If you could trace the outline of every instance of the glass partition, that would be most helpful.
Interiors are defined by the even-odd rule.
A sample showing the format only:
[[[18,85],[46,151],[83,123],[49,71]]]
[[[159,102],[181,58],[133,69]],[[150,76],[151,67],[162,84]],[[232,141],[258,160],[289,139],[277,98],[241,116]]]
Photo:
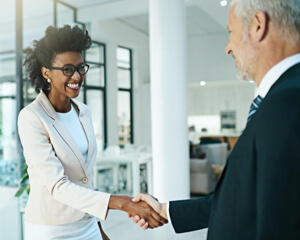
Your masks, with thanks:
[[[132,50],[128,48],[122,47],[117,47],[117,66],[118,72],[117,70],[118,86],[118,129],[119,145],[123,148],[125,145],[133,143],[133,120],[132,87]]]
[[[89,106],[91,113],[93,124],[96,139],[98,152],[102,152],[102,151],[104,144],[104,110],[103,105],[104,105],[103,101],[104,97],[103,96],[103,92],[96,89],[97,90],[88,90],[87,99],[87,105]]]
[[[11,186],[18,186],[18,172],[19,174],[18,163],[17,139],[16,124],[16,74],[16,23],[16,15],[15,10],[16,6],[15,1],[6,1],[0,6],[6,10],[1,12],[0,25],[0,33],[1,31],[0,40],[0,185]]]
[[[44,36],[46,28],[50,25],[62,26],[66,24],[73,26],[77,23],[81,28],[85,29],[85,24],[76,22],[76,9],[71,6],[63,4],[62,1],[45,0],[41,1],[35,0],[22,0],[18,4],[23,3],[16,8],[16,1],[4,1],[1,8],[6,10],[1,13],[0,24],[0,130],[0,185],[17,186],[23,164],[23,158],[20,154],[19,147],[21,146],[17,136],[17,116],[19,107],[23,107],[29,104],[36,98],[37,94],[31,85],[24,69],[17,68],[17,53],[23,52],[22,50],[32,46],[33,40],[39,39]],[[106,122],[105,79],[106,75],[105,70],[105,45],[98,42],[94,42],[91,48],[84,55],[86,61],[91,67],[78,99],[79,100],[88,104],[91,110],[93,117],[95,132],[97,140],[98,148],[101,151],[105,145],[106,139]],[[17,35],[16,22],[16,17],[21,18],[22,26],[19,27]],[[22,91],[17,91],[19,84],[22,86]],[[20,15],[16,15],[16,9],[20,9]],[[17,42],[19,42],[18,48],[21,48],[16,51]],[[27,56],[23,55],[23,62]]]

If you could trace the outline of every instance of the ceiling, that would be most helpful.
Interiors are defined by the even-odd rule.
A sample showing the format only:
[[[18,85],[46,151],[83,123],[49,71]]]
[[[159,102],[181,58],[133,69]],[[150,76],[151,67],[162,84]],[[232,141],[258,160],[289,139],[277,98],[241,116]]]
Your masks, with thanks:
[[[115,2],[127,1],[125,0],[83,0],[61,0],[64,2],[77,8],[86,7],[88,7],[96,5],[100,5],[107,4]]]
[[[186,7],[187,17],[187,36],[190,37],[202,36],[206,35],[217,34],[221,33],[226,32],[226,29],[201,8],[197,5],[189,5]],[[125,18],[118,18],[118,20],[131,27],[149,36],[149,14],[145,13],[140,15],[124,17]]]
[[[189,37],[203,35],[218,33],[226,31],[227,14],[228,12],[229,4],[225,7],[220,6],[220,0],[211,0],[207,1],[201,0],[185,0],[187,16],[187,31]],[[125,3],[126,8],[137,8],[131,5],[135,3],[149,7],[148,6],[150,0],[98,0],[62,0],[65,2],[79,9],[107,8],[110,4],[111,6],[110,13],[106,14],[106,18],[108,19],[110,14],[112,18],[116,18],[115,14],[112,12],[121,12],[117,8],[118,6],[122,7]],[[148,9],[141,11],[131,12],[127,10],[128,13],[120,14],[121,17],[117,17],[122,22],[148,35],[149,31],[148,24]],[[23,11],[27,16],[42,15],[53,12],[53,0],[23,0]],[[15,0],[3,1],[1,9],[5,9],[0,16],[0,24],[14,20],[15,16]]]

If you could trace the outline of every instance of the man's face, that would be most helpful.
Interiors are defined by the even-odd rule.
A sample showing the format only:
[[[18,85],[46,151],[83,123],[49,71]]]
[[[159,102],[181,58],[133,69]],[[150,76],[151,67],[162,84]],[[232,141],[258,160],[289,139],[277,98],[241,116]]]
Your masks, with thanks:
[[[237,73],[238,78],[245,80],[253,80],[253,74],[255,71],[254,69],[256,61],[256,55],[248,33],[248,30],[243,28],[242,20],[236,16],[234,11],[235,9],[235,4],[229,9],[228,23],[227,27],[230,34],[230,38],[229,39],[225,50],[226,54],[232,55],[236,61],[235,64],[238,69],[238,75]]]

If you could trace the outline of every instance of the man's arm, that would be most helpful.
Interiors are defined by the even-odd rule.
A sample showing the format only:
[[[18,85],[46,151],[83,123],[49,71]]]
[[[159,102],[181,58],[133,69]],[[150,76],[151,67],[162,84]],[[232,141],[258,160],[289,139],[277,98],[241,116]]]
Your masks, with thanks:
[[[136,202],[140,201],[144,201],[148,204],[158,213],[164,218],[170,221],[176,233],[180,233],[197,230],[208,227],[208,223],[213,195],[208,196],[195,199],[188,200],[172,201],[169,204],[169,209],[167,209],[167,203],[160,203],[150,195],[143,194],[139,194],[132,200]],[[139,216],[135,216],[132,220],[145,230],[147,228],[147,224],[145,220],[140,218]],[[168,219],[168,210],[169,212],[170,219]]]
[[[208,225],[213,196],[214,195],[209,195],[211,196],[197,198],[195,199],[175,201],[171,201],[170,204],[169,211],[172,225],[176,233],[180,233],[198,230],[209,227]]]

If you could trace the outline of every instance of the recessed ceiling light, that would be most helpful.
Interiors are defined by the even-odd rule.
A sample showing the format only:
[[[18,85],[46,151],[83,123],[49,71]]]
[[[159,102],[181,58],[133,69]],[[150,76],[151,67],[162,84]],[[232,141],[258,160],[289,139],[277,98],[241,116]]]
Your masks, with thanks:
[[[206,82],[204,81],[200,81],[200,85],[203,86],[207,85],[206,84]]]
[[[221,6],[225,7],[227,5],[227,1],[226,0],[222,0],[220,3]]]

